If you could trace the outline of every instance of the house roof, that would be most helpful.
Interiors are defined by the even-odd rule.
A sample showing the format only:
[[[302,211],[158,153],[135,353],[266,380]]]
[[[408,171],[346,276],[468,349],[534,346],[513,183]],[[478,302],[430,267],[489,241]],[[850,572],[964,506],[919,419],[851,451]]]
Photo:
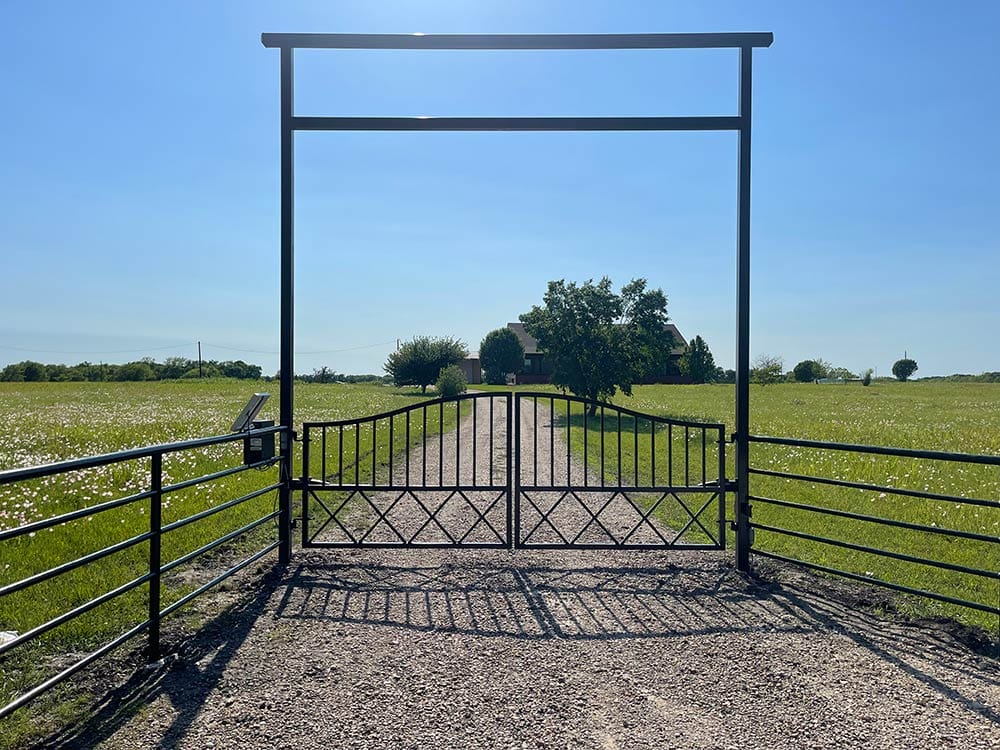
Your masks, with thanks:
[[[517,322],[509,322],[506,326],[515,333],[523,346],[525,354],[534,354],[539,353],[537,340],[526,331],[523,323]],[[668,323],[664,326],[674,337],[675,345],[671,352],[672,355],[681,355],[686,351],[687,343],[684,337],[673,323]]]
[[[506,326],[515,333],[522,344],[525,354],[534,354],[538,352],[537,340],[525,331],[524,324],[519,322],[509,322]]]

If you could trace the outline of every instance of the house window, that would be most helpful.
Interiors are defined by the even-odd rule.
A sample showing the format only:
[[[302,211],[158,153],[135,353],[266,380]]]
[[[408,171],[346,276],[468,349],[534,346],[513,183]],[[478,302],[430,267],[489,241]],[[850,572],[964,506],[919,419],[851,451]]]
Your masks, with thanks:
[[[531,370],[532,360],[526,357],[524,361],[524,371],[526,372],[530,372]]]

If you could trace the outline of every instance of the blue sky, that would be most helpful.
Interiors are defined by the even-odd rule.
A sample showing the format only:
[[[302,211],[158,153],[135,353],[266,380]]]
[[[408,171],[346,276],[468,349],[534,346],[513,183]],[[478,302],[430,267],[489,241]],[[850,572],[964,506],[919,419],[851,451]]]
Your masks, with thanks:
[[[0,69],[5,105],[0,127],[3,283],[0,298],[0,365],[28,358],[51,362],[124,361],[144,356],[195,356],[198,339],[209,359],[243,358],[276,370],[278,341],[278,54],[259,45],[262,31],[399,32],[582,32],[773,31],[776,43],[754,55],[752,270],[752,354],[780,354],[788,368],[808,357],[884,374],[906,350],[924,375],[1000,370],[1000,209],[1000,149],[997,145],[1000,4],[993,3],[495,2],[316,2],[20,3],[7,5]],[[644,277],[668,293],[670,317],[687,337],[702,334],[722,366],[735,362],[736,137],[732,133],[448,134],[305,133],[297,135],[297,371],[326,365],[342,372],[378,372],[394,341],[419,334],[459,336],[475,349],[483,335],[540,302],[547,280]],[[297,114],[440,115],[732,114],[736,109],[737,63],[734,50],[608,52],[298,52]]]

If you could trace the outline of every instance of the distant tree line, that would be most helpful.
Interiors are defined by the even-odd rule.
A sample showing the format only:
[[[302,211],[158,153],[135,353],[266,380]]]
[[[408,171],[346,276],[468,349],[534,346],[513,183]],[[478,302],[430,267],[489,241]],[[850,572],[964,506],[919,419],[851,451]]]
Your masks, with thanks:
[[[330,368],[324,366],[313,370],[313,374],[296,374],[295,379],[303,382],[314,383],[386,383],[392,382],[391,376],[384,376],[373,374],[350,375],[337,372]],[[279,380],[280,373],[274,377]]]
[[[93,363],[85,361],[75,365],[47,364],[28,360],[8,365],[0,371],[0,382],[74,382],[147,381],[205,377],[209,378],[220,377],[255,380],[261,378],[262,370],[260,366],[247,363],[241,360],[229,361],[204,360],[199,367],[199,361],[180,357],[171,357],[161,363],[149,358],[122,364]]]

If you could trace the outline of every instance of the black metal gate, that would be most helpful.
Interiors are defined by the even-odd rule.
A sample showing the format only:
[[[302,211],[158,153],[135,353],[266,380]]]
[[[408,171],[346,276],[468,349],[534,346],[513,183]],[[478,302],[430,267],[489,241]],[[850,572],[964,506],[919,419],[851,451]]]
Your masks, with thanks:
[[[470,393],[455,398],[431,400],[386,413],[355,419],[303,424],[302,543],[304,547],[425,547],[699,549],[725,549],[726,495],[724,426],[655,416],[591,400],[551,393]]]

